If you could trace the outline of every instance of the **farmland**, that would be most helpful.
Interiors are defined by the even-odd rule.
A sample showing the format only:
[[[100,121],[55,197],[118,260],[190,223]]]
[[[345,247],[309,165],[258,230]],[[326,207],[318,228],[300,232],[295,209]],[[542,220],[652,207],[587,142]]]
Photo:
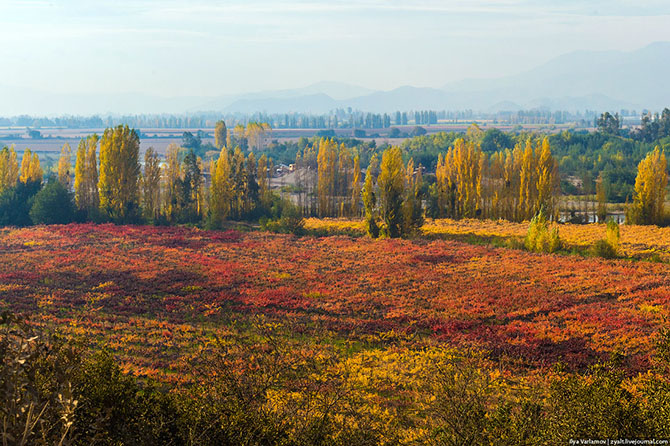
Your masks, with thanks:
[[[0,237],[0,301],[3,307],[32,315],[35,322],[56,326],[71,334],[89,336],[91,341],[103,342],[120,355],[129,371],[167,378],[179,369],[179,359],[186,356],[199,341],[227,328],[232,320],[243,321],[260,314],[272,322],[293,323],[305,330],[320,329],[336,338],[362,344],[387,337],[411,338],[418,345],[445,345],[485,349],[498,359],[506,358],[529,374],[560,361],[578,370],[615,352],[623,353],[629,358],[631,370],[645,370],[654,351],[653,338],[667,310],[670,297],[670,268],[664,264],[545,255],[438,240],[426,241],[352,239],[348,237],[307,238],[262,233],[212,232],[186,229],[100,225],[71,225],[5,230]]]
[[[0,230],[0,309],[26,315],[33,326],[56,331],[91,350],[108,350],[128,375],[156,380],[179,389],[191,382],[216,379],[224,369],[251,382],[271,380],[270,389],[262,391],[262,409],[281,421],[291,434],[300,436],[304,426],[332,413],[337,439],[362,430],[376,438],[375,444],[424,444],[444,429],[445,416],[457,425],[443,434],[448,438],[470,435],[479,443],[504,435],[508,442],[562,441],[581,429],[577,426],[555,430],[550,423],[565,423],[566,405],[582,404],[573,379],[616,356],[626,379],[619,384],[635,394],[636,416],[656,410],[659,392],[653,379],[662,368],[657,343],[670,300],[670,265],[658,263],[548,255],[441,239],[394,240],[343,236],[299,237],[261,232],[207,231],[190,228],[74,224]],[[504,409],[511,400],[539,405],[552,416],[545,419]],[[639,432],[640,427],[621,427],[622,419],[605,417],[609,432]],[[652,416],[644,432],[664,432],[665,423]],[[597,373],[584,381],[585,390],[607,381]],[[471,425],[474,410],[482,410],[476,425]],[[602,390],[613,399],[623,390]],[[450,419],[453,410],[463,411],[462,419]],[[245,417],[256,415],[244,405]]]

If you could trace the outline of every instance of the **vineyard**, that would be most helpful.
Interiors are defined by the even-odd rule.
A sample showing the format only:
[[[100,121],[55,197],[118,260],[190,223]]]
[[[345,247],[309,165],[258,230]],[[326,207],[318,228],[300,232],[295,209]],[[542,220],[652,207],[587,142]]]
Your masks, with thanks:
[[[634,390],[657,364],[656,340],[670,304],[670,266],[660,263],[535,254],[519,250],[467,244],[451,240],[374,240],[363,236],[301,237],[263,233],[219,232],[182,228],[82,224],[1,230],[0,239],[0,309],[28,315],[33,325],[52,328],[93,348],[110,350],[128,373],[177,385],[194,380],[192,363],[217,344],[245,342],[252,351],[238,351],[237,367],[244,370],[270,351],[255,347],[281,338],[286,358],[321,358],[309,381],[329,386],[334,380],[363,402],[355,409],[372,417],[379,431],[399,434],[391,442],[418,442],[438,420],[425,414],[416,421],[416,410],[426,410],[435,389],[426,384],[430,367],[464,357],[476,364],[466,382],[494,384],[495,394],[512,394],[520,388],[548,389],[544,383],[563,373],[581,373],[617,354]],[[519,235],[521,226],[479,222],[480,233]],[[287,400],[289,394],[270,393],[267,400],[279,407]],[[429,223],[425,231],[449,231],[451,222]]]
[[[292,322],[306,330],[320,328],[336,336],[360,342],[389,335],[425,343],[442,342],[455,346],[474,346],[521,361],[531,369],[561,361],[580,368],[616,350],[629,356],[633,367],[644,368],[652,351],[652,338],[667,310],[670,297],[670,268],[664,264],[544,255],[444,241],[369,240],[344,237],[306,238],[259,233],[213,232],[185,229],[100,225],[68,225],[3,231],[0,238],[0,300],[2,307],[33,315],[35,320],[104,342],[125,357],[128,367],[142,373],[160,374],[170,369],[199,336],[227,330],[228,322],[261,315],[274,322]]]

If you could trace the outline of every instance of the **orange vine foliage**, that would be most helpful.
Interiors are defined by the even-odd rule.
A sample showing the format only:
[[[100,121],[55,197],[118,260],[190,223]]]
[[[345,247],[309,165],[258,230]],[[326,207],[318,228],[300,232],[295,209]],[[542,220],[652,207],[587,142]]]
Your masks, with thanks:
[[[475,348],[489,351],[495,359],[509,358],[530,371],[545,369],[559,360],[578,369],[618,351],[628,355],[633,370],[645,370],[654,349],[653,339],[670,305],[670,266],[666,264],[547,255],[440,240],[376,240],[338,236],[320,238],[260,233],[217,232],[173,227],[145,227],[84,224],[0,230],[0,308],[30,314],[34,323],[58,326],[68,334],[85,335],[114,350],[131,371],[172,380],[182,379],[183,361],[200,345],[232,331],[232,321],[242,322],[259,314],[278,324],[290,322],[300,336],[318,330],[355,343],[379,343],[393,349],[439,345],[457,348]],[[424,231],[467,230],[498,234],[523,235],[524,225],[468,220],[431,222],[424,227]],[[587,240],[590,227],[565,226],[560,235],[569,240]],[[622,247],[630,250],[634,231],[646,231],[651,244],[653,228],[622,227]]]

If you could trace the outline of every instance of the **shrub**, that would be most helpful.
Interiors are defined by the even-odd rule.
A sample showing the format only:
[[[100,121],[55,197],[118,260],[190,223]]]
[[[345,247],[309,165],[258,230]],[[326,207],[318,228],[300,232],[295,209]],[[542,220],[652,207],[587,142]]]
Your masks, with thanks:
[[[596,241],[590,250],[591,255],[608,259],[617,258],[617,252],[615,248],[605,239],[600,240]]]
[[[79,402],[73,394],[72,383],[73,379],[72,372],[78,361],[77,353],[56,339],[49,340],[35,331],[24,321],[8,313],[3,313],[0,317],[0,440],[4,445],[9,444],[21,445],[32,444],[40,445],[63,444],[71,439],[74,414]]]
[[[534,216],[530,223],[528,231],[524,244],[527,250],[534,252],[552,253],[558,251],[561,247],[561,243],[557,226],[550,230],[547,219],[543,210],[542,210],[535,216]]]
[[[282,233],[290,233],[299,236],[305,234],[305,222],[300,208],[291,202],[286,200],[281,203],[281,216],[277,219],[267,219],[263,218],[260,220],[261,228],[268,231]]]
[[[571,438],[645,438],[644,420],[636,399],[626,388],[623,372],[613,363],[594,365],[587,376],[573,374],[554,380],[551,386],[547,409],[548,419],[548,429],[545,435],[546,444],[568,444]]]
[[[607,227],[606,238],[595,242],[590,251],[593,256],[609,259],[617,258],[620,239],[620,231],[619,224],[611,219],[607,222]]]
[[[33,204],[30,211],[30,215],[31,219],[34,224],[65,224],[70,223],[75,220],[75,209],[72,195],[59,181],[50,181],[46,186],[35,195]]]
[[[607,223],[607,227],[606,238],[607,242],[611,245],[615,252],[615,253],[619,250],[620,236],[620,228],[618,223],[611,218]]]

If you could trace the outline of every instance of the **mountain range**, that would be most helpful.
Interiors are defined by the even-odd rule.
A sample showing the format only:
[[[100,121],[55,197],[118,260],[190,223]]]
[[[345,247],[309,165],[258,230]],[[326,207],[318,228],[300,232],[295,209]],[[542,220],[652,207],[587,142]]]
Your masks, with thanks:
[[[141,94],[57,95],[26,89],[0,86],[0,115],[16,115],[22,113],[37,115],[58,114],[131,113],[193,113],[198,112],[237,113],[281,113],[300,112],[325,113],[338,108],[349,108],[369,112],[392,112],[398,110],[442,110],[511,111],[536,108],[568,111],[593,110],[648,109],[657,110],[670,105],[670,90],[665,83],[670,77],[670,42],[658,42],[634,51],[577,51],[560,56],[530,70],[510,76],[485,79],[469,79],[448,83],[438,88],[425,88],[404,86],[388,91],[378,91],[337,82],[322,82],[301,88],[212,97],[186,97],[164,98]]]

